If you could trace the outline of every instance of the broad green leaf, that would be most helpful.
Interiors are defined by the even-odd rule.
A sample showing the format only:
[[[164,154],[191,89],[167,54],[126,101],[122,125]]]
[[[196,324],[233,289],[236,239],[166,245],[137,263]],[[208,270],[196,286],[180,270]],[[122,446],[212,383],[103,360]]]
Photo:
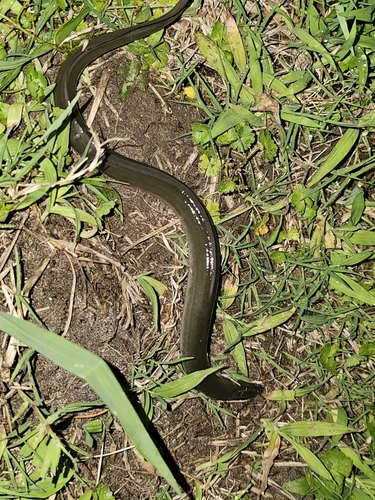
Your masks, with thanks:
[[[375,482],[375,471],[370,467],[366,464],[366,460],[363,456],[363,458],[356,453],[353,449],[344,447],[341,447],[340,450],[343,453],[352,461],[354,466],[358,469],[370,480],[374,482]]]
[[[335,344],[326,343],[321,349],[319,360],[320,364],[332,374],[337,374],[337,361],[335,360],[336,354],[337,356],[339,345]]]
[[[22,210],[32,205],[45,196],[48,191],[49,191],[50,187],[49,183],[47,186],[43,186],[43,185],[39,187],[32,192],[26,195],[20,203],[15,206],[15,210]]]
[[[288,310],[274,315],[265,317],[258,320],[252,323],[249,327],[245,328],[241,332],[241,336],[252,336],[264,332],[281,325],[290,319],[293,315],[296,309],[297,308],[293,307]]]
[[[349,433],[356,432],[356,429],[347,426],[342,424],[328,422],[310,421],[302,421],[298,422],[293,422],[280,427],[280,431],[284,436],[301,437],[309,437],[328,436],[341,435]]]
[[[372,357],[375,356],[375,340],[373,341],[366,342],[360,346],[359,353],[360,355],[368,357]]]
[[[352,471],[353,465],[352,461],[347,457],[338,449],[330,449],[327,453],[323,454],[320,458],[332,475],[337,485],[342,485],[345,479],[345,477],[349,477]]]
[[[19,102],[11,104],[8,108],[7,117],[7,129],[17,128],[20,123],[22,119],[23,114],[24,104],[20,102]]]
[[[361,21],[367,23],[373,23],[374,21],[374,17],[375,3],[374,5],[370,5],[367,7],[362,7],[359,9],[355,9],[349,10],[342,12],[340,12],[340,16],[345,17],[349,19],[353,19],[354,17],[357,21]],[[369,2],[370,4],[373,2]]]
[[[330,269],[335,269],[335,267],[349,267],[354,266],[363,262],[369,259],[374,256],[374,251],[366,250],[348,257],[347,258],[347,253],[332,252],[331,256],[333,261],[335,257],[336,260],[331,266],[330,264]],[[351,237],[350,240],[351,242]]]
[[[353,235],[349,237],[349,241],[354,244],[364,245],[375,246],[375,233],[374,231],[364,230],[359,230],[353,233]]]
[[[55,165],[52,162],[49,158],[44,158],[40,163],[40,165],[41,169],[44,174],[45,180],[48,183],[52,184],[56,182],[57,180],[57,174]]]
[[[306,477],[302,477],[295,480],[287,482],[282,485],[283,489],[291,493],[294,493],[303,496],[307,496],[311,491],[311,486]]]
[[[223,78],[228,81],[233,90],[232,93],[234,96],[239,95],[244,102],[251,105],[255,103],[254,93],[249,88],[245,86],[233,67],[227,59],[224,52],[211,40],[200,33],[196,33],[196,42],[201,53],[219,74]]]
[[[201,134],[198,142],[203,145],[208,143],[212,139],[214,139],[220,136],[230,129],[244,121],[253,126],[259,127],[263,125],[263,120],[247,109],[241,106],[236,105],[232,105],[230,109],[223,111],[219,116],[217,120],[214,124],[210,132],[206,128],[201,129]],[[196,134],[197,132],[197,126],[196,128]]]
[[[322,35],[326,32],[327,28],[322,15],[316,8],[313,3],[309,3],[307,10],[307,20],[310,32],[310,33],[314,38],[323,36]]]

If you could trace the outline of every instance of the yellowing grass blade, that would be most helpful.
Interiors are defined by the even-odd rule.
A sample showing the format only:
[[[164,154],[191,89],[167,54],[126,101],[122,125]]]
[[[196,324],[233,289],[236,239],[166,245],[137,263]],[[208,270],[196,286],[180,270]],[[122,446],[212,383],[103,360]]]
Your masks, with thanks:
[[[72,343],[66,339],[27,321],[19,319],[0,311],[0,329],[39,352],[61,367],[86,381],[99,396],[121,423],[124,430],[137,449],[159,472],[176,492],[181,495],[181,491],[172,473],[144,426],[142,422],[116,378],[104,360],[83,348]]]
[[[260,319],[253,322],[247,327],[245,327],[241,333],[242,336],[245,337],[251,336],[268,331],[269,330],[283,324],[291,318],[297,308],[293,307],[292,308],[277,314],[260,318]]]
[[[228,12],[226,16],[225,23],[226,32],[230,49],[234,59],[235,63],[241,74],[245,72],[247,68],[247,63],[246,54],[242,38],[235,20]]]

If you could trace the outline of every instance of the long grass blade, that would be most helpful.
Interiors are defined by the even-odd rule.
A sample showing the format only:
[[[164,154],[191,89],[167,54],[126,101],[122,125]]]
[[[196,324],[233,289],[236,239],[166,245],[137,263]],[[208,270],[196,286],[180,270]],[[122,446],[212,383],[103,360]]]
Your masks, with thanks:
[[[140,418],[127,397],[116,378],[104,360],[83,348],[72,343],[68,340],[52,332],[39,327],[27,321],[19,319],[0,311],[0,329],[36,350],[61,367],[86,381],[99,396],[121,423],[125,431],[137,449],[160,473],[177,493],[181,495],[181,491],[173,474],[164,460],[144,426]]]

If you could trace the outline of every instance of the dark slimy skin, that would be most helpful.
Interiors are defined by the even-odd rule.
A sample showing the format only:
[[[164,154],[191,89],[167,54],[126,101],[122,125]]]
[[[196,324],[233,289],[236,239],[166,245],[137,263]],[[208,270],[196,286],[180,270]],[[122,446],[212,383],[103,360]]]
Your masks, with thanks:
[[[175,178],[147,164],[135,161],[108,149],[99,168],[104,173],[116,180],[125,182],[153,194],[169,205],[179,216],[185,227],[189,248],[189,272],[181,333],[181,356],[194,358],[183,362],[185,372],[190,373],[210,367],[208,354],[209,342],[217,298],[220,270],[220,255],[217,234],[212,221],[201,201],[193,191]],[[177,20],[189,4],[191,0],[181,0],[173,9],[156,20],[102,35],[90,41],[84,50],[79,49],[72,53],[62,65],[59,72],[54,93],[56,106],[67,108],[77,93],[77,84],[82,71],[96,59],[108,52],[149,35],[168,26]],[[216,373],[207,377],[197,388],[209,397],[220,400],[246,400],[260,393],[258,385],[245,382],[237,382],[220,374]],[[81,156],[89,145],[88,156],[91,160],[97,152],[92,140],[92,135],[76,105],[71,116],[71,145]]]

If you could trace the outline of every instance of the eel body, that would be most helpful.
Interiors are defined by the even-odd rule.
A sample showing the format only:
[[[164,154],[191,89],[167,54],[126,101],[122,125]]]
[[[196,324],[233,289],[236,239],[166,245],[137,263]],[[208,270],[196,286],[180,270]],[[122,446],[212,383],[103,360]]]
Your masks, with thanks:
[[[181,330],[180,351],[183,358],[193,358],[183,362],[185,372],[190,373],[210,367],[208,352],[210,337],[216,305],[220,272],[220,254],[217,234],[212,221],[203,204],[194,192],[175,178],[147,164],[130,159],[108,149],[99,168],[103,173],[116,180],[125,182],[153,194],[169,205],[176,213],[184,224],[189,247],[189,272]],[[83,70],[99,57],[131,42],[145,37],[168,26],[177,20],[189,4],[191,0],[180,0],[175,7],[158,19],[99,36],[91,40],[84,50],[78,49],[70,55],[62,65],[58,73],[54,95],[56,105],[61,108],[67,108],[76,95],[78,81]],[[217,372],[205,378],[197,388],[211,398],[222,400],[242,400],[256,396],[260,391],[257,385],[245,382],[237,382]],[[71,114],[71,146],[82,156],[89,143],[88,158],[94,158],[96,151],[92,139],[92,135],[79,110],[77,105]]]

